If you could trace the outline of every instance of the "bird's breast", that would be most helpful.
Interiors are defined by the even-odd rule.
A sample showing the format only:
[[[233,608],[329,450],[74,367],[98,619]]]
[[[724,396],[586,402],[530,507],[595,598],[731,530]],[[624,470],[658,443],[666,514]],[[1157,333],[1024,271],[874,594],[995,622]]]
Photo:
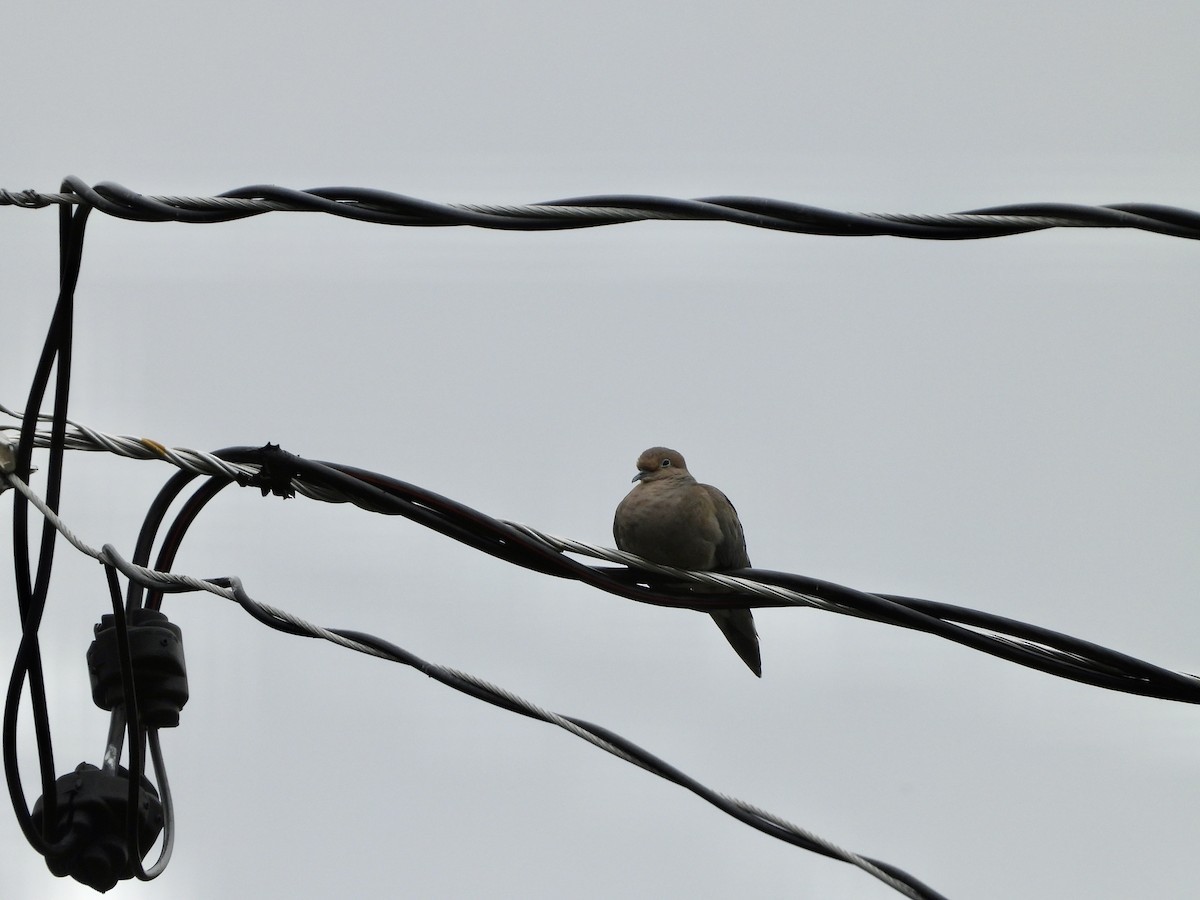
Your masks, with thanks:
[[[689,569],[703,570],[715,568],[715,552],[721,535],[708,499],[693,492],[646,484],[634,488],[618,508],[614,530],[619,548],[660,564]]]

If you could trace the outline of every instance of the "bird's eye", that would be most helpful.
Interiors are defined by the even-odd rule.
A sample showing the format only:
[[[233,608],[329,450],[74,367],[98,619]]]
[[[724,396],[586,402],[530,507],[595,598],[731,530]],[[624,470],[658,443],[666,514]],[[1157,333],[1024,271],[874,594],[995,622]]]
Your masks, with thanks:
[[[671,461],[669,458],[665,458],[661,461],[660,468],[666,468],[671,466]]]

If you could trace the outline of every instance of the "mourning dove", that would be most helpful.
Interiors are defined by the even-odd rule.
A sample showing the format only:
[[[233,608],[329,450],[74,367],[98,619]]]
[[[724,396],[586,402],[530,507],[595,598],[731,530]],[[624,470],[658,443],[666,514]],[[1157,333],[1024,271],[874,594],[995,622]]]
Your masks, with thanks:
[[[692,570],[722,570],[750,567],[743,530],[735,509],[724,493],[712,486],[698,483],[688,471],[683,456],[676,451],[663,447],[653,447],[643,452],[637,462],[638,473],[632,481],[639,482],[622,501],[616,511],[613,528],[617,547],[654,563]],[[751,611],[746,609],[712,611],[711,616],[740,657],[757,676],[761,677],[761,663],[758,639]]]

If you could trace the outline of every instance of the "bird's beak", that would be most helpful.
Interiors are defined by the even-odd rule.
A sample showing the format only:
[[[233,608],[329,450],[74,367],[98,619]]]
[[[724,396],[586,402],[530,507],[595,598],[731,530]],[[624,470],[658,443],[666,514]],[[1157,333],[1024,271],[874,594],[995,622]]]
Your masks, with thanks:
[[[632,482],[638,482],[642,480],[647,477],[650,473],[647,471],[640,471],[632,478]]]

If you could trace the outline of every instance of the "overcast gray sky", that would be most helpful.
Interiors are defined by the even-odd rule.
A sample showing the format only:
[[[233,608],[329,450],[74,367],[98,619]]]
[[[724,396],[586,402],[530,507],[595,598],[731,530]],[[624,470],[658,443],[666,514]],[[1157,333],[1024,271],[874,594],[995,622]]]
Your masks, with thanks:
[[[1074,230],[959,243],[787,235],[722,224],[651,223],[551,234],[391,228],[282,212],[228,225],[139,224],[92,215],[78,294],[72,416],[96,428],[201,449],[275,441],[294,453],[383,471],[505,518],[603,545],[642,449],[667,443],[738,505],[755,565],[973,607],[1057,629],[1183,671],[1200,671],[1198,243],[1127,231]],[[590,193],[751,194],[852,211],[941,212],[1019,201],[1158,202],[1200,210],[1196,2],[722,4],[252,3],[31,4],[3,13],[1,187],[55,190],[66,173],[158,195],[209,195],[246,184],[371,186],[438,201],[522,203]],[[905,868],[952,898],[1195,896],[1198,711],[1065,682],[924,635],[805,609],[759,611],[764,679],[750,675],[704,615],[640,605],[505,565],[398,518],[230,488],[199,517],[176,568],[200,576],[240,574],[253,596],[322,624],[374,632],[426,658],[485,677],[548,708],[606,724],[712,787],[760,805],[846,847]],[[163,606],[184,633],[192,699],[163,742],[178,812],[176,856],[159,881],[118,885],[120,898],[410,896],[433,897],[898,897],[866,874],[752,832],[691,795],[553,728],[480,704],[407,669],[268,630],[217,597],[186,594]],[[99,566],[61,546],[43,633],[58,772],[100,760],[108,718],[91,704],[83,655],[108,600]],[[23,405],[58,281],[55,212],[0,208],[6,347],[0,358],[0,403]],[[62,514],[86,541],[131,550],[145,509],[172,467],[75,453],[67,461]],[[7,814],[0,817],[0,883],[5,897],[90,898],[91,890],[52,877]],[[17,625],[11,580],[1,591],[0,660],[12,660]],[[36,765],[26,716],[22,772],[35,800]]]

